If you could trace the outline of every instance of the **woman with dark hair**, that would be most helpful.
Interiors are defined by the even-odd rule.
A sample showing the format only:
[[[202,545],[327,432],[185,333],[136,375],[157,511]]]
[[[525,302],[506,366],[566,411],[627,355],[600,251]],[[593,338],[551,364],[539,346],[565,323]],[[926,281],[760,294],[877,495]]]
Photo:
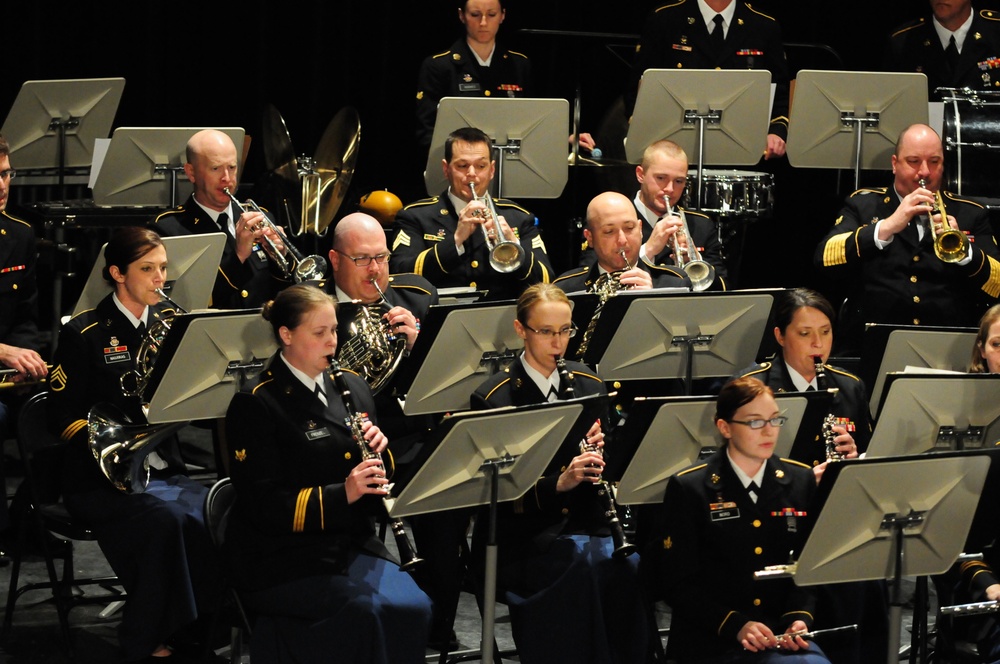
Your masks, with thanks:
[[[66,507],[72,515],[92,525],[101,548],[128,594],[118,636],[126,661],[161,661],[172,656],[171,638],[198,618],[200,609],[213,606],[218,590],[214,555],[202,513],[207,488],[187,477],[172,437],[159,444],[149,456],[151,476],[144,492],[127,493],[116,488],[102,473],[88,447],[88,412],[99,402],[115,406],[134,424],[146,423],[139,397],[125,396],[120,378],[136,368],[136,354],[146,335],[146,328],[175,313],[157,292],[166,281],[167,254],[158,234],[140,227],[122,227],[113,234],[105,250],[104,278],[114,289],[93,309],[81,312],[62,327],[49,381],[50,428],[67,442],[62,487]]]
[[[983,314],[973,349],[969,369],[969,373],[1000,373],[1000,305],[994,305]]]
[[[431,613],[430,600],[400,568],[375,534],[374,517],[385,509],[381,499],[387,494],[387,471],[378,457],[366,459],[361,446],[385,455],[385,465],[391,467],[386,438],[375,424],[374,400],[366,382],[354,373],[342,371],[348,393],[340,390],[328,371],[337,346],[336,302],[331,296],[313,285],[300,284],[285,288],[261,312],[270,323],[279,348],[255,383],[233,396],[226,417],[227,438],[234,441],[230,469],[237,496],[226,534],[226,553],[245,603],[258,615],[250,650],[253,662],[301,662],[342,661],[360,664],[402,664],[424,662]],[[352,411],[364,422],[359,425],[361,440],[355,440],[350,424]]]
[[[679,662],[749,662],[816,663],[828,661],[817,645],[792,634],[812,627],[815,600],[808,588],[799,588],[789,579],[756,581],[753,574],[769,565],[787,564],[788,552],[796,547],[806,519],[812,519],[811,504],[817,487],[811,469],[802,463],[773,457],[779,430],[787,420],[778,407],[771,389],[756,378],[738,378],[724,385],[718,397],[715,421],[723,446],[705,462],[670,477],[664,496],[661,530],[652,554],[660,592],[673,610],[667,656]]]
[[[844,458],[853,458],[866,451],[871,436],[872,428],[866,388],[858,377],[842,369],[826,364],[832,349],[835,314],[829,301],[819,293],[805,288],[796,288],[785,292],[776,312],[774,334],[781,351],[767,362],[756,364],[739,372],[736,376],[755,376],[777,392],[799,392],[825,388],[818,383],[816,358],[819,358],[821,370],[825,374],[826,388],[840,388],[830,404],[831,411],[837,422],[832,426],[837,453]],[[825,442],[822,436],[817,436],[817,443],[808,456],[796,460],[815,466],[827,460]]]
[[[524,497],[498,506],[496,536],[498,560],[497,574],[498,592],[508,602],[512,631],[521,663],[543,662],[624,663],[644,661],[652,637],[638,576],[638,556],[612,558],[613,540],[597,489],[605,463],[603,455],[605,421],[597,421],[585,436],[589,450],[580,449],[555,460],[560,469],[538,479]],[[542,282],[528,287],[518,299],[514,330],[524,342],[524,353],[503,372],[495,374],[471,395],[472,409],[518,406],[567,399],[567,381],[573,380],[573,397],[606,393],[602,380],[586,365],[567,360],[565,376],[559,372],[557,361],[564,356],[570,338],[576,334],[568,298],[559,287]],[[473,540],[475,554],[481,563],[489,519],[478,517]]]

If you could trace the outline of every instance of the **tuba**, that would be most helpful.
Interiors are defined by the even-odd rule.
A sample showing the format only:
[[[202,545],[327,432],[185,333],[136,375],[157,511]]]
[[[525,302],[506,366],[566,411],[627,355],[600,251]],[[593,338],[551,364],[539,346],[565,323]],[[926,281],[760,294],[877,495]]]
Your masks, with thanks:
[[[189,423],[177,422],[159,425],[134,424],[117,408],[108,402],[91,407],[87,419],[89,448],[105,477],[119,490],[125,493],[144,493],[149,480],[149,465],[148,456],[158,445]]]
[[[589,345],[590,341],[603,307],[609,298],[613,296],[619,291],[629,289],[628,285],[622,285],[620,281],[622,275],[633,268],[628,259],[625,251],[621,249],[620,254],[625,264],[623,269],[602,274],[589,287],[588,292],[598,295],[598,304],[591,319],[588,324],[577,350],[577,359],[582,360]]]
[[[120,382],[124,395],[131,397],[142,397],[152,373],[154,364],[164,340],[171,327],[175,315],[189,313],[174,301],[161,289],[156,289],[156,293],[161,297],[161,302],[166,301],[174,307],[173,311],[168,310],[163,313],[159,319],[149,325],[136,353],[135,369],[120,376]]]
[[[970,243],[964,232],[950,227],[942,195],[939,189],[935,194],[935,206],[928,215],[928,222],[933,241],[934,252],[941,261],[948,263],[957,263],[965,259],[969,252]],[[940,214],[941,220],[941,230],[937,230],[932,218],[934,214]],[[926,187],[926,180],[922,179],[918,181],[921,187]]]
[[[403,356],[407,341],[405,335],[397,335],[384,316],[391,307],[376,280],[372,279],[373,284],[381,296],[381,300],[371,304],[364,304],[357,300],[337,305],[350,316],[343,316],[344,322],[340,323],[338,332],[342,337],[337,349],[337,360],[344,367],[359,374],[368,384],[373,394],[378,394],[386,385],[397,369]]]

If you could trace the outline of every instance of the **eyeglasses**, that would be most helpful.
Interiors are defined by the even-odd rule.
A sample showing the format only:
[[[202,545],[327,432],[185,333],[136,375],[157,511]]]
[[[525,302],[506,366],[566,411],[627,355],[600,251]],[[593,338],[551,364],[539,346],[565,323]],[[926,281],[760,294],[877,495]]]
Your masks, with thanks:
[[[547,339],[557,336],[571,338],[577,334],[578,328],[574,325],[570,327],[563,328],[557,331],[548,329],[537,330],[524,324],[524,328]]]
[[[373,260],[379,265],[383,265],[387,263],[392,253],[387,252],[379,254],[375,256],[365,256],[353,257],[344,255],[349,259],[352,260],[357,267],[369,267]]]
[[[17,171],[14,169],[8,169],[6,170],[0,171],[0,180],[15,179]]]
[[[756,419],[744,421],[732,420],[728,420],[729,423],[741,424],[749,427],[750,429],[757,430],[764,428],[765,424],[769,424],[775,428],[781,428],[788,420],[788,416],[777,416],[769,419]]]

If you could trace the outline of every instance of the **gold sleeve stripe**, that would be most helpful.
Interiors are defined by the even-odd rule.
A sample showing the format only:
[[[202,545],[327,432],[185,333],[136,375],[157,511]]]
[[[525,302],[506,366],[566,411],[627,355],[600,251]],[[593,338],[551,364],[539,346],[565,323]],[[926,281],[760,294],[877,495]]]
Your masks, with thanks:
[[[814,617],[810,612],[802,610],[794,611],[787,612],[781,616],[783,618],[787,616],[798,615],[803,615],[808,616],[811,621]]]
[[[296,503],[295,511],[294,511],[292,528],[293,532],[303,532],[309,499],[313,489],[312,487],[300,489]]]
[[[847,260],[846,255],[846,243],[853,233],[847,232],[833,236],[828,240],[824,249],[823,264],[827,267],[846,264]]]
[[[69,440],[81,430],[87,426],[87,419],[82,419],[80,420],[76,420],[65,428],[60,437],[64,440]]]
[[[419,253],[415,262],[414,272],[419,275],[423,274],[425,260],[427,255],[431,250],[429,249]]]
[[[1000,297],[1000,263],[991,257],[987,256],[990,269],[990,275],[988,281],[984,284],[982,288],[985,293],[994,298]]]
[[[729,611],[720,624],[717,630],[717,635],[721,636],[723,628],[726,623],[730,617],[734,616],[737,613],[734,611]]]
[[[325,515],[323,497],[323,492],[321,487],[316,487],[318,500],[319,504],[320,520],[320,526],[321,530],[325,530]]]
[[[434,256],[437,263],[441,271],[447,273],[443,265],[440,260],[439,254],[437,250],[439,245],[437,243],[433,248]]]
[[[393,243],[392,250],[394,251],[400,246],[410,246],[411,239],[405,231],[400,231],[397,235]]]

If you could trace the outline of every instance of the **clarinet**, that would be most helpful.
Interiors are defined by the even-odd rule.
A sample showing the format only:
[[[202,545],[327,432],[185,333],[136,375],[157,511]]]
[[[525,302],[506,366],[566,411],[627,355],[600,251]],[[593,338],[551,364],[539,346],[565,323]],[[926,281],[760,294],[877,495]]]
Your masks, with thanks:
[[[835,462],[840,461],[844,458],[836,449],[835,439],[837,434],[833,429],[833,426],[840,423],[838,418],[831,412],[825,417],[822,425],[821,434],[824,444],[826,460],[829,462]],[[817,390],[829,390],[829,384],[824,365],[820,355],[813,356],[817,386]]]
[[[617,512],[612,486],[602,477],[596,485],[598,497],[610,530],[613,541],[613,558],[623,558],[632,554],[636,549],[635,545],[628,541]],[[567,400],[574,398],[574,385],[575,377],[572,372],[568,370],[565,359],[561,357],[557,361],[557,368],[563,383],[563,389],[560,399]],[[595,444],[590,444],[585,436],[580,442],[579,447],[581,452],[596,452],[603,456],[603,450]]]
[[[351,399],[351,392],[339,363],[331,359],[330,369],[335,384],[340,394],[348,414],[345,423],[350,428],[352,437],[359,447],[361,451],[362,460],[377,458],[382,464],[382,458],[380,453],[372,451],[364,438],[363,427],[365,416],[356,412]],[[385,485],[387,495],[382,496],[383,503],[401,560],[400,569],[404,571],[410,571],[424,560],[418,557],[405,531],[402,519],[389,517],[388,511],[391,504],[391,492],[392,484]]]

